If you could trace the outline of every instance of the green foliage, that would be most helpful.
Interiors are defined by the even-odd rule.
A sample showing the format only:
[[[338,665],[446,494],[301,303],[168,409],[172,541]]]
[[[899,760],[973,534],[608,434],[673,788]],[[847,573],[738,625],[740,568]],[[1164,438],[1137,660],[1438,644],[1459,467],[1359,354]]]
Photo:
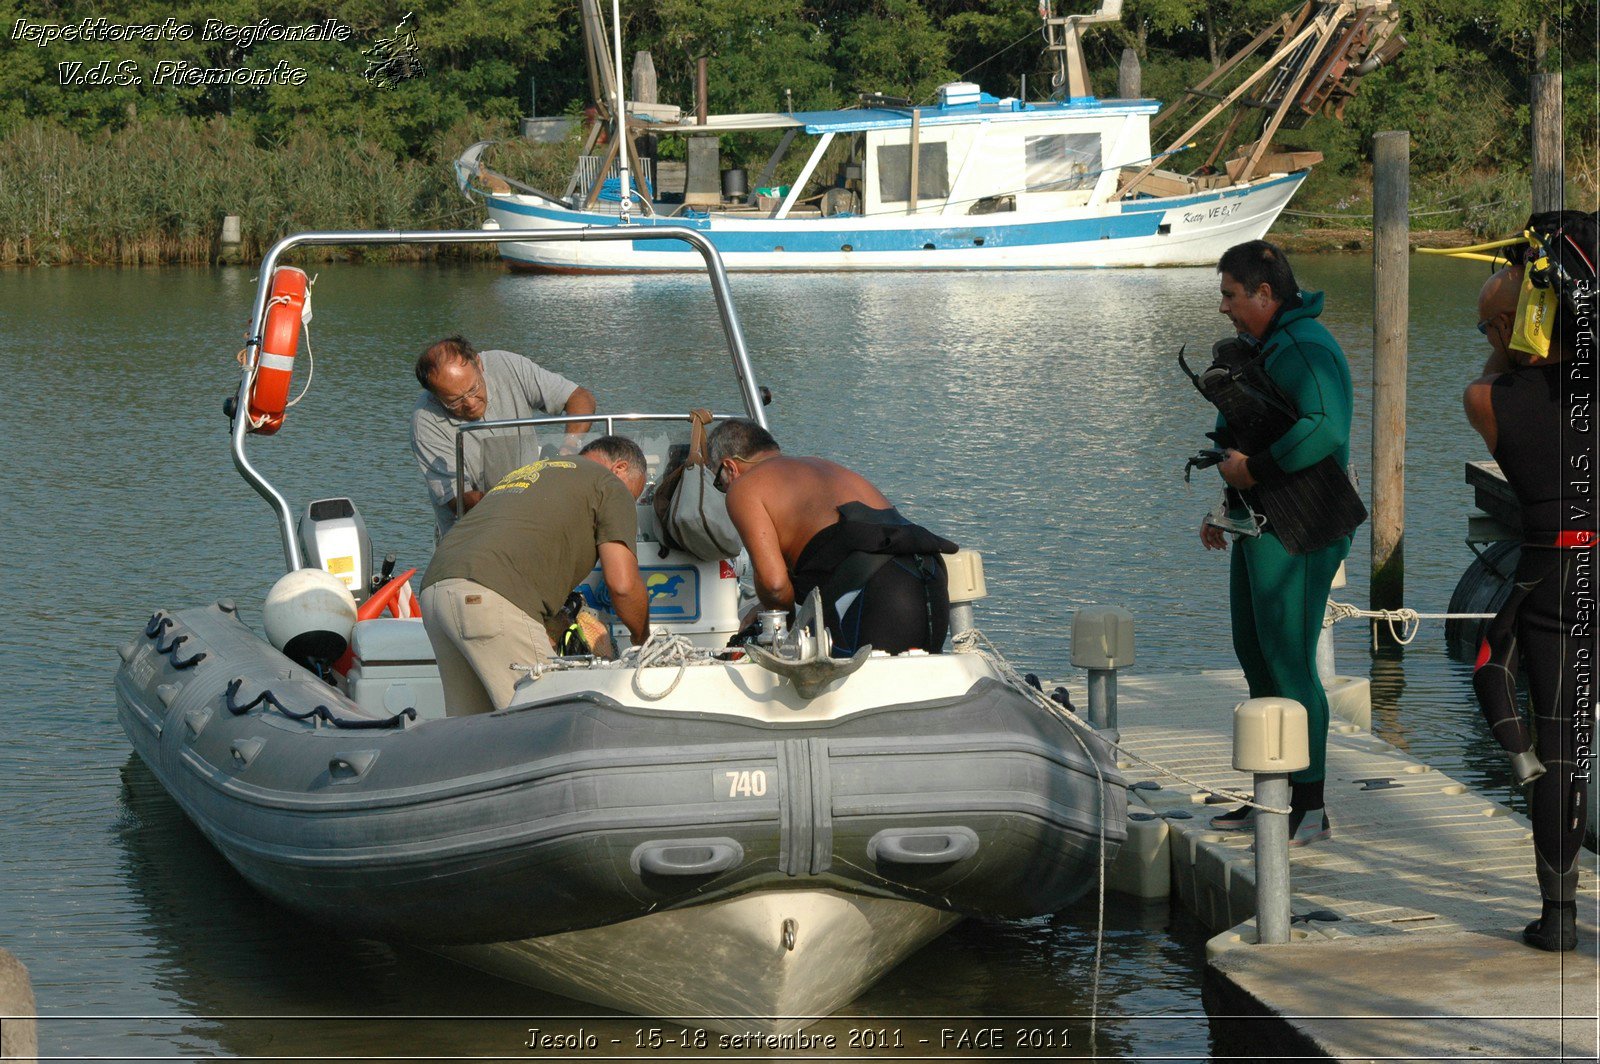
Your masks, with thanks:
[[[578,5],[567,0],[17,0],[0,0],[8,46],[0,80],[0,261],[38,261],[77,257],[103,261],[205,258],[222,213],[244,215],[247,243],[259,248],[290,228],[473,223],[477,216],[455,192],[447,161],[474,139],[510,134],[536,82],[539,114],[580,111],[590,95]],[[1400,0],[1407,50],[1396,64],[1365,78],[1340,122],[1323,116],[1280,135],[1279,144],[1321,151],[1327,159],[1302,194],[1302,204],[1359,214],[1373,133],[1394,128],[1412,132],[1413,204],[1445,224],[1492,229],[1525,208],[1530,74],[1562,70],[1571,196],[1593,208],[1600,160],[1600,66],[1592,62],[1597,0],[1552,6],[1529,0]],[[941,82],[964,77],[999,95],[1047,93],[1050,78],[1034,3],[1013,0],[687,0],[625,4],[623,29],[628,52],[653,52],[663,101],[693,108],[696,59],[708,58],[711,109],[718,111],[808,110],[851,105],[861,91],[929,100]],[[1143,95],[1170,100],[1286,10],[1294,0],[1127,0],[1121,25],[1090,28],[1084,42],[1098,90],[1111,93],[1122,49],[1133,46],[1143,60]],[[118,24],[193,27],[152,41],[23,40],[18,22],[72,27],[93,16]],[[540,187],[563,186],[576,143],[550,147],[513,143],[502,148],[493,165]],[[385,87],[366,77],[371,50],[408,12],[423,73]],[[156,84],[158,63],[202,68],[303,71],[302,83],[259,86]],[[330,19],[349,29],[348,40],[274,41],[201,33],[208,20],[235,27],[311,25]],[[758,168],[775,137],[751,134],[725,141],[725,163]],[[1215,142],[1205,140],[1172,163],[1187,170],[1203,162]],[[1093,10],[1095,0],[1056,0],[1058,14]],[[1154,134],[1158,150],[1182,129],[1168,126]]]
[[[948,32],[937,26],[924,8],[914,0],[876,0],[843,26],[835,52],[835,62],[850,92],[880,92],[922,102],[932,98],[939,84],[956,79],[955,72],[950,69]]]

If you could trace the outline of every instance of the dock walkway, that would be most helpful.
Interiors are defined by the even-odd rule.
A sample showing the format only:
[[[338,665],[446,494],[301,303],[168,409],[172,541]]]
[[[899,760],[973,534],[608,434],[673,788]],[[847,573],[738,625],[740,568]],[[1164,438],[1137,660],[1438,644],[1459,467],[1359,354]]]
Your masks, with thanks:
[[[1208,995],[1214,1012],[1276,1015],[1292,1028],[1298,1045],[1337,1059],[1595,1060],[1599,1049],[1595,855],[1585,850],[1579,904],[1579,950],[1564,955],[1536,952],[1520,942],[1520,929],[1540,912],[1527,819],[1372,735],[1366,680],[1339,679],[1329,687],[1334,710],[1328,749],[1327,799],[1334,835],[1290,854],[1294,941],[1279,946],[1253,946],[1254,869],[1250,835],[1212,832],[1208,818],[1231,804],[1204,804],[1205,794],[1128,760],[1121,765],[1130,785],[1130,846],[1142,835],[1148,853],[1153,830],[1169,846],[1172,891],[1218,935],[1208,944]],[[1124,748],[1209,786],[1249,792],[1252,779],[1232,769],[1232,708],[1247,696],[1241,673],[1230,671],[1166,676],[1129,673],[1119,679],[1119,724]]]

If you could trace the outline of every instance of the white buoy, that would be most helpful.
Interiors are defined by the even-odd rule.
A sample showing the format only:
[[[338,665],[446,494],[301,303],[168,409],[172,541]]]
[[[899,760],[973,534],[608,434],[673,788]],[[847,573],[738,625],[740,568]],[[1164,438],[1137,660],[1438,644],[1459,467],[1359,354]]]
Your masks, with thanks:
[[[357,618],[356,600],[340,579],[321,569],[307,568],[293,571],[280,578],[267,595],[263,609],[264,624],[269,642],[292,660],[309,667],[312,661],[329,663],[341,655],[347,646]]]

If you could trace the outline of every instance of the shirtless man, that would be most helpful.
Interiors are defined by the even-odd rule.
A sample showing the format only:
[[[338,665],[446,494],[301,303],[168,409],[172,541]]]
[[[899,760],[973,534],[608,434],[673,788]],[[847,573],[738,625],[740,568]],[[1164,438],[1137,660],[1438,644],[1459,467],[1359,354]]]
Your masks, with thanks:
[[[709,456],[718,489],[727,493],[728,512],[751,558],[759,600],[769,609],[789,609],[820,586],[826,622],[836,653],[848,656],[865,644],[894,654],[914,648],[940,653],[947,633],[949,607],[946,568],[940,554],[955,552],[956,545],[903,518],[884,495],[862,476],[825,458],[785,456],[772,436],[752,420],[735,419],[722,423],[709,438]]]

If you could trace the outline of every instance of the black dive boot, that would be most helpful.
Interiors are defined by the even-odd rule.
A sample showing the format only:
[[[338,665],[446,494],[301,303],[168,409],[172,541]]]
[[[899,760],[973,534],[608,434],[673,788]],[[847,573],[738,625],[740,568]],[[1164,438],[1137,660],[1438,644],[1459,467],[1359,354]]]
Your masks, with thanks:
[[[1564,952],[1576,949],[1576,890],[1578,882],[1578,871],[1575,857],[1571,867],[1564,872],[1556,871],[1536,850],[1535,857],[1536,872],[1543,898],[1543,908],[1541,918],[1529,924],[1523,931],[1523,940],[1529,945],[1542,950],[1554,952]]]
[[[1576,947],[1576,902],[1553,902],[1545,899],[1541,918],[1532,922],[1524,929],[1522,937],[1525,943],[1538,949],[1554,952],[1573,951]]]

